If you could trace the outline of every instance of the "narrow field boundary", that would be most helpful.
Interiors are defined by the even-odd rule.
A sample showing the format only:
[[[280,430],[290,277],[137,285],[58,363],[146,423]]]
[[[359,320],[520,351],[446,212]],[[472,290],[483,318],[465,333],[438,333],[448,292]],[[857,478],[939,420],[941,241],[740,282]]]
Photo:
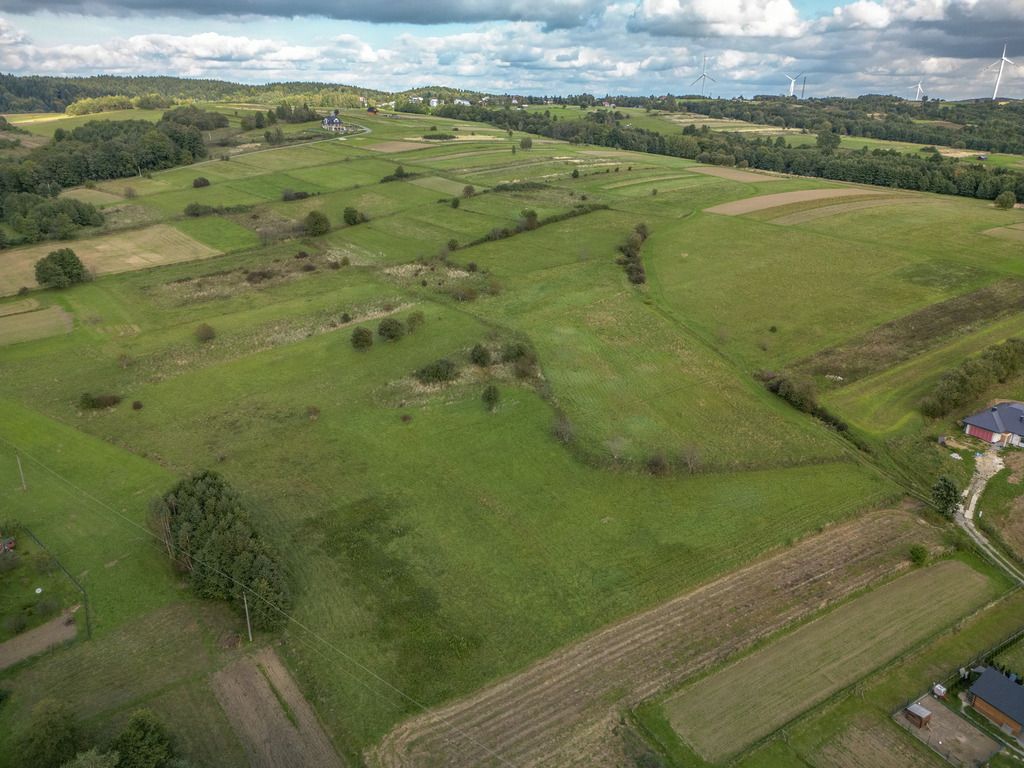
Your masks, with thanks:
[[[784,226],[796,225],[851,212],[878,207],[906,204],[915,204],[927,202],[927,198],[902,196],[897,198],[887,197],[825,206],[798,212],[772,219],[768,223]]]
[[[820,189],[803,190],[750,197],[710,207],[704,211],[721,215],[736,216],[791,204],[824,199],[857,196],[886,194],[881,191],[875,191],[858,188],[826,188]]]

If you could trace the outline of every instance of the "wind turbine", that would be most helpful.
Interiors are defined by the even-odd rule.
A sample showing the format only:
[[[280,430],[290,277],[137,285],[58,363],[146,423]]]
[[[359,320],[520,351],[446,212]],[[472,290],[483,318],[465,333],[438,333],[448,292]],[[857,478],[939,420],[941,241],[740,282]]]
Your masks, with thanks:
[[[984,71],[988,71],[997,65],[999,67],[992,98],[994,102],[997,98],[998,92],[1006,63],[1014,64],[1014,62],[1006,57],[1007,46],[1004,42],[1004,48],[1000,60],[989,65]]]
[[[801,73],[794,77],[788,75],[784,75],[790,80],[789,93],[789,97],[793,97],[795,94],[795,86],[797,82],[803,73]]]
[[[691,86],[699,82],[701,83],[701,95],[703,98],[705,85],[706,81],[709,80],[714,83],[718,83],[714,79],[707,74],[707,67],[706,69],[707,58],[704,54],[701,74],[691,84]]]
[[[915,101],[921,101],[924,91],[920,80],[916,85],[911,87],[910,90],[916,89],[916,94]]]

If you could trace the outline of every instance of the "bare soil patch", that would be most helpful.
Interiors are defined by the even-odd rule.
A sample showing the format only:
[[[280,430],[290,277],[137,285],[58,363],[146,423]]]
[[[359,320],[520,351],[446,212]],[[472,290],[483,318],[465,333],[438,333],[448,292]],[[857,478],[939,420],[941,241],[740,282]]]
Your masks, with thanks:
[[[68,333],[73,329],[73,316],[58,306],[52,306],[44,309],[0,316],[0,346],[8,345]]]
[[[314,712],[273,650],[266,647],[257,653],[233,663],[213,675],[212,682],[215,695],[242,744],[253,768],[342,768],[343,764],[327,737]]]
[[[905,740],[897,730],[887,723],[858,723],[848,728],[837,737],[826,744],[815,757],[814,764],[817,768],[889,768],[896,765],[906,768],[929,768],[935,764]]]
[[[169,225],[161,224],[145,228],[65,242],[51,242],[8,250],[0,264],[0,296],[14,293],[22,286],[35,286],[34,265],[38,260],[60,247],[71,247],[91,272],[95,275],[138,270],[160,265],[202,259],[218,255],[222,252],[202,244]]]
[[[678,683],[783,626],[907,565],[907,550],[914,543],[938,546],[938,533],[905,510],[883,510],[823,532],[773,556],[600,631],[467,698],[409,720],[394,729],[368,757],[377,766],[552,766],[603,764],[600,754],[607,754],[607,722],[610,714]]]
[[[696,166],[687,168],[690,171],[738,182],[753,183],[778,181],[786,177],[779,175],[773,175],[766,172],[762,173],[720,166]]]
[[[943,704],[929,694],[918,701],[933,714],[928,725],[918,728],[908,721],[901,710],[893,716],[898,724],[954,765],[971,766],[982,766],[997,752],[1002,746],[964,718],[951,711]]]
[[[397,153],[436,145],[423,142],[394,140],[365,145],[366,149],[383,153]]]
[[[841,376],[845,383],[885,370],[926,350],[938,346],[951,337],[968,334],[997,319],[1024,310],[1024,280],[1013,278],[999,281],[976,291],[933,304],[910,314],[879,326],[844,344],[823,350],[795,364],[794,368],[816,375]]]
[[[73,613],[77,608],[68,611],[46,623],[25,632],[0,644],[0,671],[51,648],[74,639],[77,629]]]
[[[795,203],[833,198],[885,194],[880,191],[874,191],[855,188],[833,188],[831,189],[817,189],[796,191],[751,197],[718,205],[705,209],[708,212],[724,215],[736,216]],[[693,168],[697,172],[705,172],[698,168]],[[765,179],[757,177],[759,181]]]
[[[892,205],[896,199],[900,204],[926,202],[925,198],[914,197],[892,198],[886,197],[821,207],[810,210],[797,212],[770,220],[770,223],[785,226],[795,225],[860,210]]]

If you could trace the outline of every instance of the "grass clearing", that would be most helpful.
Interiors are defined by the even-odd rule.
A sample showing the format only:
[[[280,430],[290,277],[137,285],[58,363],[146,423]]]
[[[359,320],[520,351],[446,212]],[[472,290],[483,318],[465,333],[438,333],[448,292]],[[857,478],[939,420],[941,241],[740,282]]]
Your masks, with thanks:
[[[47,308],[13,314],[0,315],[0,346],[20,343],[71,332],[74,324],[72,315],[59,306],[52,306]]]
[[[895,658],[993,596],[993,585],[986,577],[957,561],[947,561],[902,577],[868,593],[777,640],[761,650],[692,685],[666,701],[664,707],[672,726],[706,759],[714,763],[739,752],[834,693]]]

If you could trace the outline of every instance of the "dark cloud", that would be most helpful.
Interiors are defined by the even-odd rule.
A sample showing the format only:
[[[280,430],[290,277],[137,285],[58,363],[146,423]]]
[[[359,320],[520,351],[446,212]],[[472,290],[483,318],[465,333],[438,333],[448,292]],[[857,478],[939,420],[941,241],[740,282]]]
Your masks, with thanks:
[[[447,0],[443,2],[425,2],[418,0],[227,0],[1,0],[0,9],[10,13],[28,14],[46,11],[54,13],[99,16],[119,16],[127,14],[180,16],[189,15],[246,17],[257,16],[292,18],[306,16],[319,16],[340,20],[380,23],[437,24],[494,21],[540,21],[550,29],[572,28],[584,24],[602,13],[606,3],[595,0],[550,0],[543,2],[528,0]]]

